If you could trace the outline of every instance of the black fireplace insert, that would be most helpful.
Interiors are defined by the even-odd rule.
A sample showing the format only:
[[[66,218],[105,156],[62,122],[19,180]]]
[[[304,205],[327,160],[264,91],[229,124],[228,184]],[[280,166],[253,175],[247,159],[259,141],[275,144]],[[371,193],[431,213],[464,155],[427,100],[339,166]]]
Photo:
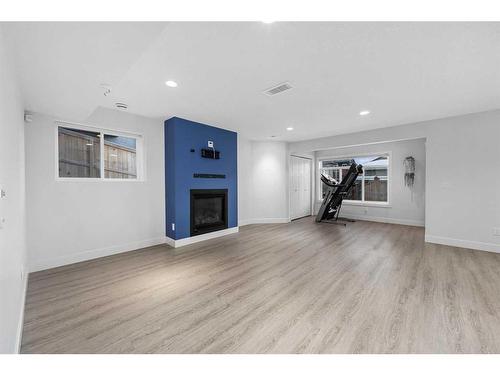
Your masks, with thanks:
[[[190,205],[191,209],[190,218],[190,228],[191,236],[194,236],[228,228],[227,189],[191,189],[190,194]]]

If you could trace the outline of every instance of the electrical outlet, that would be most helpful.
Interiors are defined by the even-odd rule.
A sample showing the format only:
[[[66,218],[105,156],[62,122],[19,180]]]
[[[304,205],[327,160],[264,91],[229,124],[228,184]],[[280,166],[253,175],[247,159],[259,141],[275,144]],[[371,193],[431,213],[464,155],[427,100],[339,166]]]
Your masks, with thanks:
[[[209,140],[208,142],[208,146],[209,148],[213,148],[214,146],[214,142]]]
[[[500,236],[500,227],[494,227],[493,230],[493,235],[496,236]]]
[[[175,223],[172,223],[172,231],[175,231]]]

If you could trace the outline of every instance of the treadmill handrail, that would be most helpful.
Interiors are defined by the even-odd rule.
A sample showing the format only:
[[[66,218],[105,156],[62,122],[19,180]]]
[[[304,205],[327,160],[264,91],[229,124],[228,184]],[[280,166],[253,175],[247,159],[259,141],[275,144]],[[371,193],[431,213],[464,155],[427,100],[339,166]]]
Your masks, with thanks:
[[[321,178],[322,182],[326,184],[328,186],[333,186],[331,187],[338,185],[339,183],[337,180],[330,176],[323,173],[321,173]]]

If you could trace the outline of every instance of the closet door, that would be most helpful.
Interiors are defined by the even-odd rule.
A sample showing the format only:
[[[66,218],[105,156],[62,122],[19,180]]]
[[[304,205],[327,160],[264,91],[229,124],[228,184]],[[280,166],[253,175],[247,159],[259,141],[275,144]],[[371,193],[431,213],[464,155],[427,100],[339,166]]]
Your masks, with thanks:
[[[303,174],[303,179],[302,177],[303,184],[302,189],[303,193],[302,204],[302,210],[303,216],[307,216],[311,215],[311,173],[312,165],[311,167],[312,161],[309,159],[303,159],[303,167],[304,165]]]
[[[311,191],[310,187],[311,185],[311,160],[304,158],[292,156],[290,160],[290,214],[291,220],[311,215]]]

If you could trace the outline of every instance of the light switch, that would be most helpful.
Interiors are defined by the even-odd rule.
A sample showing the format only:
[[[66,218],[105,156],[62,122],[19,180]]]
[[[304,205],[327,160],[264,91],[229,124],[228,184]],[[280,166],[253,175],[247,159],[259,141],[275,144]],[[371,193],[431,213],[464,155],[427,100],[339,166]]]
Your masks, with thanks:
[[[3,218],[0,218],[0,229],[3,229],[5,224],[5,218],[1,217]]]
[[[214,146],[214,142],[210,140],[208,142],[208,146],[209,148],[213,148]]]

